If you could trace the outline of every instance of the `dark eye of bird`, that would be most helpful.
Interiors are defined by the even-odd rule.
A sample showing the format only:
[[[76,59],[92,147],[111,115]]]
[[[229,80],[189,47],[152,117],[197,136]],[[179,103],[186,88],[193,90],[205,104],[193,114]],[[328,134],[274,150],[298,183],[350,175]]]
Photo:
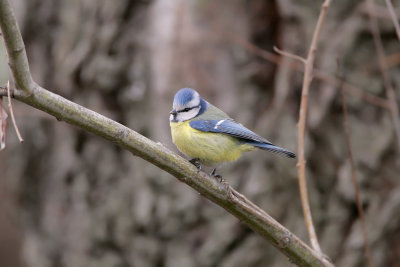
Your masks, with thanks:
[[[187,112],[191,110],[193,108],[186,108],[184,109],[177,112]]]

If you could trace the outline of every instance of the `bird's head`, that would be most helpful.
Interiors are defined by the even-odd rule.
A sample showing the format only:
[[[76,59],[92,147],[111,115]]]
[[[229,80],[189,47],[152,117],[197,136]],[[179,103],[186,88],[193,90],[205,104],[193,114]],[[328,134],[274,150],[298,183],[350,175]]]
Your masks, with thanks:
[[[173,103],[173,108],[170,114],[170,122],[182,122],[193,118],[201,114],[205,109],[207,104],[194,89],[188,88],[183,88],[178,91],[175,95]]]

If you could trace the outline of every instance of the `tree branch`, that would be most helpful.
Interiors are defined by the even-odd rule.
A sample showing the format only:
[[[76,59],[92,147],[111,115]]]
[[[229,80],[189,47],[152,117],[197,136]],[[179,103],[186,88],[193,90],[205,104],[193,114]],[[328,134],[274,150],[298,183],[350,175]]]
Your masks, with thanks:
[[[367,232],[365,218],[360,195],[360,191],[358,185],[356,177],[356,169],[354,160],[353,156],[349,125],[348,113],[347,109],[345,93],[342,84],[340,87],[341,93],[341,97],[343,116],[343,124],[346,140],[347,148],[351,169],[351,175],[354,189],[355,193],[355,198],[360,219],[361,227],[363,236],[366,266],[371,267],[372,265],[371,255],[370,248],[368,240],[368,234]],[[340,64],[338,62],[339,76],[342,81],[343,77]]]
[[[273,48],[275,52],[281,55],[285,56],[294,60],[296,60],[304,64],[306,64],[306,59],[300,56],[296,55],[292,53],[286,52],[282,50],[275,46]]]
[[[321,250],[313,224],[307,191],[306,178],[306,170],[305,166],[306,164],[304,152],[304,143],[305,131],[306,117],[308,98],[308,93],[312,78],[314,59],[318,44],[318,40],[326,14],[328,8],[330,4],[331,0],[325,0],[322,5],[321,10],[313,36],[307,57],[305,61],[305,68],[302,89],[302,93],[300,107],[298,127],[298,160],[297,167],[298,165],[299,186],[304,216],[311,244],[315,250],[321,253]]]
[[[347,83],[343,80],[343,88],[347,94],[357,97],[361,99],[366,102],[381,108],[390,109],[389,103],[386,99],[376,96],[351,84]],[[234,42],[242,47],[246,50],[270,62],[277,64],[281,64],[281,60],[279,56],[273,53],[266,50],[260,48],[251,43],[246,40],[240,38],[229,33],[223,32],[229,38]],[[318,68],[314,68],[314,77],[318,79],[331,84],[336,88],[342,84],[340,80],[334,76],[329,74]],[[304,62],[293,61],[292,64],[289,64],[289,67],[298,71],[304,71]]]
[[[0,21],[3,38],[5,42],[5,45],[8,56],[8,60],[10,68],[15,79],[16,87],[24,91],[29,94],[29,90],[33,87],[34,82],[30,73],[28,61],[26,54],[25,49],[24,43],[21,37],[19,28],[13,11],[11,6],[8,1],[0,1]]]
[[[7,86],[7,90],[8,104],[10,113],[14,128],[16,132],[18,138],[20,142],[20,143],[24,142],[24,141],[21,135],[18,127],[16,122],[13,110],[11,97],[10,88],[10,83],[8,80]]]
[[[388,68],[385,58],[385,53],[377,21],[373,14],[374,4],[374,0],[366,0],[368,10],[369,24],[372,35],[377,53],[379,68],[382,76],[387,98],[388,98],[394,130],[396,135],[398,147],[400,148],[400,124],[399,109],[396,98],[396,94],[389,77]]]
[[[385,0],[386,4],[388,9],[395,28],[396,33],[399,40],[400,42],[400,27],[396,13],[393,6],[391,2],[391,0]]]
[[[0,26],[3,33],[9,57],[10,65],[17,87],[14,91],[14,98],[54,116],[58,119],[79,127],[104,138],[116,144],[168,172],[232,214],[242,221],[285,254],[294,263],[300,266],[333,266],[330,262],[308,246],[292,233],[277,222],[265,212],[233,189],[229,191],[220,183],[203,172],[198,172],[196,168],[186,160],[170,151],[161,144],[154,142],[132,130],[108,118],[68,100],[41,87],[34,82],[30,73],[24,45],[12,10],[7,0],[0,0]]]

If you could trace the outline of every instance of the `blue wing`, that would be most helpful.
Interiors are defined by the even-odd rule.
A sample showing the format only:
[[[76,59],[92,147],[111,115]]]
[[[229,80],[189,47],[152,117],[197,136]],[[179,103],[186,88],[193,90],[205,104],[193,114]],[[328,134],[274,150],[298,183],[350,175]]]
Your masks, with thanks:
[[[250,141],[253,141],[273,145],[269,141],[261,137],[255,133],[246,128],[242,125],[230,119],[223,120],[200,120],[192,121],[188,124],[194,129],[205,132],[210,132],[227,134],[232,136]]]
[[[222,120],[200,120],[192,121],[188,124],[194,129],[205,132],[209,132],[225,134],[236,137],[240,139],[244,142],[259,148],[262,149],[277,153],[282,153],[289,157],[295,157],[295,154],[289,151],[279,147],[273,145],[272,143],[265,139],[231,119],[226,119]]]

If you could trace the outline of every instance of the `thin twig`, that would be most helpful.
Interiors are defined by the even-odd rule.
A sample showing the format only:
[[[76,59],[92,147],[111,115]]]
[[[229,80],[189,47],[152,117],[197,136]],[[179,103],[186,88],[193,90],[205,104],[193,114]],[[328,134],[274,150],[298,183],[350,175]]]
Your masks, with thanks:
[[[6,129],[7,124],[7,120],[6,120],[8,116],[6,112],[4,112],[4,109],[2,105],[3,99],[3,97],[0,97],[0,151],[4,149],[5,147]],[[5,116],[4,118],[2,117]]]
[[[366,102],[384,109],[390,109],[388,102],[386,99],[376,96],[348,83],[343,82],[343,87],[346,93],[352,96],[357,97],[361,99]],[[225,32],[225,33],[231,40],[239,45],[249,52],[254,54],[270,62],[277,64],[281,64],[281,60],[280,57],[273,53],[258,47],[251,43],[247,41],[236,36],[234,36]],[[334,76],[324,72],[323,70],[315,68],[314,71],[314,76],[315,78],[333,85],[335,89],[339,87],[340,81]],[[298,71],[303,71],[305,66],[296,61],[291,63],[293,64],[289,64],[289,67]]]
[[[306,164],[304,152],[304,141],[305,135],[306,117],[308,97],[308,93],[312,78],[314,60],[318,45],[318,40],[326,14],[331,1],[332,0],[325,0],[322,5],[320,13],[314,33],[306,60],[303,82],[298,125],[298,161],[297,165],[298,169],[299,183],[300,193],[304,215],[310,241],[313,248],[321,254],[321,249],[317,237],[315,229],[313,225],[307,190],[306,177]]]
[[[397,36],[400,42],[400,27],[397,16],[394,10],[394,8],[391,2],[391,0],[385,0],[386,2],[387,7],[389,11],[390,15],[394,25]]]
[[[277,52],[279,54],[295,60],[299,61],[304,64],[306,64],[306,59],[300,56],[287,52],[284,51],[275,46],[273,48],[275,52]]]
[[[378,4],[374,4],[374,7],[372,11],[369,10],[367,6],[368,5],[362,5],[360,9],[361,12],[366,15],[371,14],[377,18],[387,20],[391,20],[389,12],[387,9],[387,7],[385,7],[382,5]],[[400,16],[400,12],[396,10],[395,11],[396,15],[399,16]]]
[[[373,0],[366,0],[369,12],[368,14],[371,33],[372,33],[377,53],[379,66],[380,70],[382,76],[387,98],[389,102],[392,120],[399,148],[400,148],[400,123],[399,110],[396,99],[396,95],[389,77],[387,63],[385,59],[385,54],[380,33],[376,19],[373,15],[373,11],[374,5]]]
[[[10,113],[13,124],[15,130],[20,143],[23,143],[24,141],[24,140],[21,136],[20,132],[16,123],[12,106],[12,103],[10,89],[10,84],[9,80],[7,84],[7,88],[8,104]]]
[[[361,202],[360,196],[359,189],[356,177],[356,169],[352,152],[350,135],[348,115],[347,108],[343,86],[341,84],[340,88],[341,92],[341,98],[343,113],[343,122],[346,139],[347,148],[350,162],[351,166],[351,170],[352,178],[355,194],[358,212],[359,214],[361,225],[364,242],[365,257],[367,266],[371,267],[372,265],[370,249],[366,227],[366,225],[363,208]],[[342,81],[344,76],[342,76],[339,63],[338,65],[339,71],[339,76]]]
[[[8,97],[8,93],[7,86],[0,86],[0,98],[1,96]],[[16,91],[11,89],[10,90],[11,98],[15,98],[15,95]],[[19,95],[18,91],[17,94]]]

